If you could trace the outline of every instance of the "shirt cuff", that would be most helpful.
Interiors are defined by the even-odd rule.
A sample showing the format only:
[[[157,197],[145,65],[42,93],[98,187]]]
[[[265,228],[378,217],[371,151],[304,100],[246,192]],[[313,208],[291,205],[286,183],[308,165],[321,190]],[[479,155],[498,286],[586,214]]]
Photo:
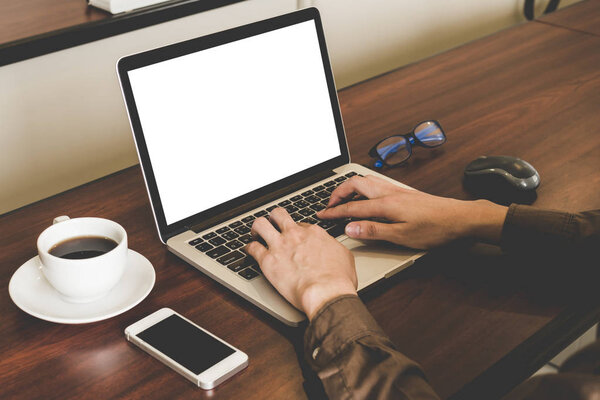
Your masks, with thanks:
[[[322,368],[343,351],[346,345],[367,335],[375,335],[389,340],[357,295],[344,295],[327,302],[317,313],[306,330],[304,344],[308,361],[314,369],[318,370]]]
[[[513,251],[529,251],[544,248],[553,248],[554,245],[560,248],[571,243],[572,239],[576,234],[576,227],[574,223],[575,214],[560,211],[539,209],[531,206],[512,204],[509,208],[504,224],[500,244],[503,250],[510,252]]]

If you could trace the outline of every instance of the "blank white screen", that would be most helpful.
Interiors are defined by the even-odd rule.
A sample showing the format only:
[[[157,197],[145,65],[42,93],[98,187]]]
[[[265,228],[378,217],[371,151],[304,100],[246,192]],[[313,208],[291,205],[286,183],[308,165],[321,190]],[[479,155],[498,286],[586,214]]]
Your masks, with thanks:
[[[173,223],[335,157],[341,154],[314,20],[291,26],[133,70],[128,73],[167,224]]]

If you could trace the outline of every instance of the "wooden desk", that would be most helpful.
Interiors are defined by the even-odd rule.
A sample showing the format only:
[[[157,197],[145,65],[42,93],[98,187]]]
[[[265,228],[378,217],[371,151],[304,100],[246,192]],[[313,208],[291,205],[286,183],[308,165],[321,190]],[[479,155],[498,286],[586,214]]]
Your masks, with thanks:
[[[587,0],[564,9],[559,13],[553,13],[543,16],[536,20],[537,22],[544,23],[594,35],[600,36],[600,0]]]
[[[169,253],[158,239],[139,167],[134,167],[0,217],[0,355],[0,398],[169,398],[182,397],[231,399],[306,398],[296,347],[302,333],[284,326]],[[529,161],[540,171],[542,181],[536,206],[573,210],[600,208],[600,157],[600,72],[600,37],[533,22],[527,23],[340,91],[340,100],[352,156],[357,163],[371,164],[366,152],[376,139],[409,129],[419,120],[434,118],[442,122],[449,141],[436,152],[417,148],[408,166],[384,172],[414,187],[439,195],[470,198],[461,185],[462,167],[481,154],[511,154]],[[363,296],[369,309],[401,351],[422,364],[433,386],[442,397],[494,399],[529,375],[599,319],[600,299],[586,296],[583,286],[577,299],[543,290],[547,283],[524,279],[513,261],[485,249],[457,245],[432,252],[410,268]],[[10,301],[7,288],[11,275],[23,263],[36,254],[35,239],[56,215],[107,217],[121,223],[129,233],[131,248],[145,255],[153,264],[158,278],[152,292],[138,307],[106,321],[82,325],[62,325],[46,322],[25,314]],[[123,330],[127,325],[163,306],[169,306],[248,353],[251,363],[245,371],[212,392],[204,392],[124,340]]]

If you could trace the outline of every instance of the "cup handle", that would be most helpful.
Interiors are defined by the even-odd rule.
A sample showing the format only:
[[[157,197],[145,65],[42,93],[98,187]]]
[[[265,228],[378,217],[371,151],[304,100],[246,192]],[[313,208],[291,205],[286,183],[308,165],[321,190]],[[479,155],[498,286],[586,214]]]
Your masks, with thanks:
[[[70,219],[68,216],[64,215],[63,216],[59,216],[53,219],[53,225]]]

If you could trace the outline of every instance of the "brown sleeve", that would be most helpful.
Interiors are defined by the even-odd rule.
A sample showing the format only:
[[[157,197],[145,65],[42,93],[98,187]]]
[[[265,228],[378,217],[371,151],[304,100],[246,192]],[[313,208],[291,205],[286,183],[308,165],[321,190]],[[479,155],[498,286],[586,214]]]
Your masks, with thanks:
[[[394,345],[381,329],[357,296],[345,295],[326,303],[312,320],[305,334],[305,353],[309,364],[318,374],[330,399],[439,399],[425,379],[424,373],[418,365],[395,349]]]
[[[576,213],[540,209],[529,206],[512,204],[509,208],[502,231],[501,246],[506,252],[534,252],[553,253],[565,251],[577,251],[591,254],[595,252],[597,257],[600,240],[600,210],[589,211]]]

